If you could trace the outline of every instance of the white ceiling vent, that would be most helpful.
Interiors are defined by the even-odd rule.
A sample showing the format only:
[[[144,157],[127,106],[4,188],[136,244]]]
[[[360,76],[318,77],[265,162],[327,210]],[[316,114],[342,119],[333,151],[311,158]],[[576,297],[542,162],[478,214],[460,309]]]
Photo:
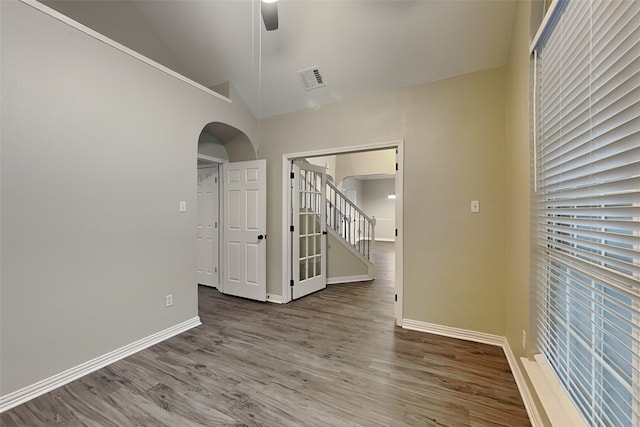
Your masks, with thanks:
[[[307,91],[318,88],[326,86],[322,76],[319,71],[318,67],[313,67],[308,69],[302,70],[298,72],[299,75],[304,88]]]

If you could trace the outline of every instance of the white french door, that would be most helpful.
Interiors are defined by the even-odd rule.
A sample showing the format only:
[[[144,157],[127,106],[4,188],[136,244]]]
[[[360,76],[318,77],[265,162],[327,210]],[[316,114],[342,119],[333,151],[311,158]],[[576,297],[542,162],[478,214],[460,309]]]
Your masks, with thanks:
[[[266,160],[251,161],[228,163],[222,165],[223,189],[223,250],[222,293],[266,302]]]
[[[213,165],[198,169],[197,202],[198,215],[197,216],[197,273],[198,283],[204,285],[214,287],[218,287],[219,283],[218,264],[218,248],[219,244],[218,231],[218,210],[219,202],[218,179],[218,164]]]
[[[292,298],[296,299],[322,289],[326,288],[326,168],[299,161],[293,161],[293,181],[292,190],[293,212],[292,255],[293,277]]]

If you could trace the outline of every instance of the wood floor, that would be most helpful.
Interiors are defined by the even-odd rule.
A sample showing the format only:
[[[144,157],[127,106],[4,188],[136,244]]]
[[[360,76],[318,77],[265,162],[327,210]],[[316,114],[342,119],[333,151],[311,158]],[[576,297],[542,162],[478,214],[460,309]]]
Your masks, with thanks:
[[[200,313],[203,325],[102,369],[1,415],[0,426],[11,426],[370,426],[526,426],[530,425],[515,383],[501,348],[400,329],[393,324],[393,243],[377,243],[377,277],[376,281],[330,286],[325,290],[285,305],[255,302],[222,295],[212,288],[199,287]]]

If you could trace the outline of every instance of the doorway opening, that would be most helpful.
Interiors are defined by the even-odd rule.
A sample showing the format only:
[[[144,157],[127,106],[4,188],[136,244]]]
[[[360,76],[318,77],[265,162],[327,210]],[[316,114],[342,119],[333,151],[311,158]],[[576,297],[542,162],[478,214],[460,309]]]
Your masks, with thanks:
[[[207,156],[198,155],[197,174],[197,229],[196,233],[197,275],[198,284],[219,289],[220,285],[219,270],[219,243],[220,239],[219,226],[219,167],[221,163]]]
[[[283,154],[283,206],[282,225],[283,235],[282,256],[283,281],[282,286],[283,302],[289,302],[294,298],[291,283],[299,277],[294,276],[294,262],[299,262],[299,258],[294,260],[294,241],[291,230],[294,223],[292,209],[294,201],[292,194],[291,176],[293,161],[301,159],[308,159],[326,156],[334,156],[346,154],[363,153],[392,149],[396,152],[395,179],[395,190],[389,194],[395,203],[395,227],[394,231],[395,247],[395,303],[394,316],[397,324],[401,326],[403,310],[403,188],[403,140],[387,142],[295,153]]]
[[[217,288],[222,293],[262,301],[266,300],[266,188],[266,160],[256,160],[256,151],[246,134],[236,128],[220,122],[212,122],[203,127],[198,140],[197,161],[198,191],[197,268],[198,284]]]

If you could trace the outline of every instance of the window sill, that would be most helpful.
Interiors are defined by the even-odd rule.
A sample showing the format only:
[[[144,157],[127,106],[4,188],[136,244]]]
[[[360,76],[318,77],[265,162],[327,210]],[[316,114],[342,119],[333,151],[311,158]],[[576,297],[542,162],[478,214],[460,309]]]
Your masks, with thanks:
[[[587,427],[587,425],[564,389],[553,373],[545,357],[541,354],[536,354],[533,361],[526,358],[521,358],[522,364],[553,426],[564,427]]]

